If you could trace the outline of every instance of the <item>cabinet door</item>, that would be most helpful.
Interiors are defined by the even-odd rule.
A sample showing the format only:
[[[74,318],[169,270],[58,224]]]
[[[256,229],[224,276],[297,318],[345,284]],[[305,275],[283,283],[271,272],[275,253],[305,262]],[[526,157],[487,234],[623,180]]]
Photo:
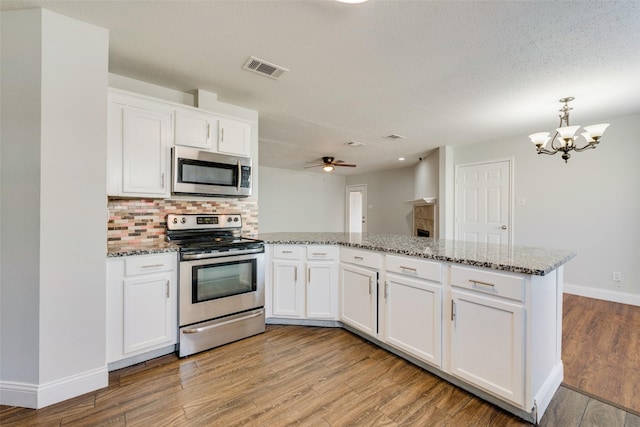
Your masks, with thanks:
[[[337,293],[338,287],[337,265],[333,262],[307,262],[307,282],[306,305],[306,315],[308,318],[329,319],[333,320],[337,318],[337,307],[338,297]]]
[[[125,354],[148,349],[157,346],[171,344],[174,336],[173,329],[178,326],[172,322],[173,316],[172,303],[176,303],[175,297],[172,299],[172,293],[171,272],[153,275],[145,275],[124,280],[124,346],[123,350]]]
[[[219,119],[218,124],[218,145],[217,149],[221,153],[243,156],[250,156],[251,149],[250,126],[248,123],[227,119]]]
[[[386,310],[386,342],[440,368],[441,364],[442,321],[441,316],[441,287],[423,280],[416,280],[388,274],[385,286]]]
[[[376,336],[377,332],[377,299],[378,273],[375,271],[347,264],[340,264],[340,287],[341,291],[340,306],[340,320],[372,336]]]
[[[175,120],[175,139],[174,144],[199,148],[210,150],[214,148],[212,141],[217,132],[217,121],[215,116],[204,113],[192,111],[185,111],[177,110]]]
[[[304,266],[301,261],[281,260],[273,260],[273,300],[273,315],[277,317],[279,316],[300,318],[304,316],[304,303],[305,299],[304,278]]]
[[[125,106],[123,110],[122,131],[122,152],[123,184],[122,193],[127,194],[169,196],[167,157],[169,136],[171,121],[171,114],[146,110]]]
[[[519,406],[523,405],[524,383],[524,327],[523,320],[524,308],[519,305],[496,299],[456,290],[452,290],[452,339],[451,366],[453,374]]]

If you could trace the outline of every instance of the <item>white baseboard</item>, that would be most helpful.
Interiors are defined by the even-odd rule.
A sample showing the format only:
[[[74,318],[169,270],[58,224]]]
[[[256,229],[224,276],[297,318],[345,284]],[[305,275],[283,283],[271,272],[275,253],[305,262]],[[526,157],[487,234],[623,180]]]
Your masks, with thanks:
[[[40,385],[5,381],[0,383],[0,404],[4,405],[38,409],[108,386],[108,371],[106,365],[104,367]]]
[[[564,282],[563,289],[564,293],[582,296],[592,298],[608,301],[638,306],[640,306],[640,295],[617,291],[571,284]]]

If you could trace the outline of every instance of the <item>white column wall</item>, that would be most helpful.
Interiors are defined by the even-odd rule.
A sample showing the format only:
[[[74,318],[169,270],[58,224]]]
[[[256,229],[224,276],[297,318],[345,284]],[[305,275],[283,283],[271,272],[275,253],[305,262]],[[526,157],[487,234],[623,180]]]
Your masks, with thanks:
[[[107,385],[106,352],[106,137],[108,62],[108,31],[44,10],[2,12],[2,82],[3,168],[2,186],[2,370],[0,374],[1,403],[32,407],[42,407]],[[4,50],[5,41],[20,46],[20,56]],[[5,194],[10,182],[16,188]],[[4,133],[5,125],[16,132]],[[42,40],[25,45],[24,40]]]

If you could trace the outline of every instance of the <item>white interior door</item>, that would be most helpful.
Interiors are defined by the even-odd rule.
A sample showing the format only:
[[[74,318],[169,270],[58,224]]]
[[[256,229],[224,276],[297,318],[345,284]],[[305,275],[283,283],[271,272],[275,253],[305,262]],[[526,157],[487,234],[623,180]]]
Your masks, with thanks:
[[[455,239],[483,243],[510,244],[512,236],[511,231],[511,161],[506,160],[470,165],[463,165],[456,167],[456,216]]]
[[[346,204],[347,210],[346,214],[347,232],[356,233],[366,232],[366,211],[366,199],[367,193],[366,185],[352,185],[346,187]]]

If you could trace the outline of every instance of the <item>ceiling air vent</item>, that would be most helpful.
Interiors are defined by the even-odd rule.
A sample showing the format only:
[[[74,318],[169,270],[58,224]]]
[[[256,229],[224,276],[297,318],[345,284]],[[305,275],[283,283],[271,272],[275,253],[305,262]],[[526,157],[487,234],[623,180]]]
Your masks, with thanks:
[[[364,143],[356,141],[350,141],[344,144],[351,147],[360,147],[365,145]]]
[[[396,134],[393,134],[386,136],[383,138],[391,140],[406,139],[406,137]]]
[[[244,69],[276,79],[289,70],[283,67],[278,66],[267,62],[258,58],[251,56],[243,66]]]

